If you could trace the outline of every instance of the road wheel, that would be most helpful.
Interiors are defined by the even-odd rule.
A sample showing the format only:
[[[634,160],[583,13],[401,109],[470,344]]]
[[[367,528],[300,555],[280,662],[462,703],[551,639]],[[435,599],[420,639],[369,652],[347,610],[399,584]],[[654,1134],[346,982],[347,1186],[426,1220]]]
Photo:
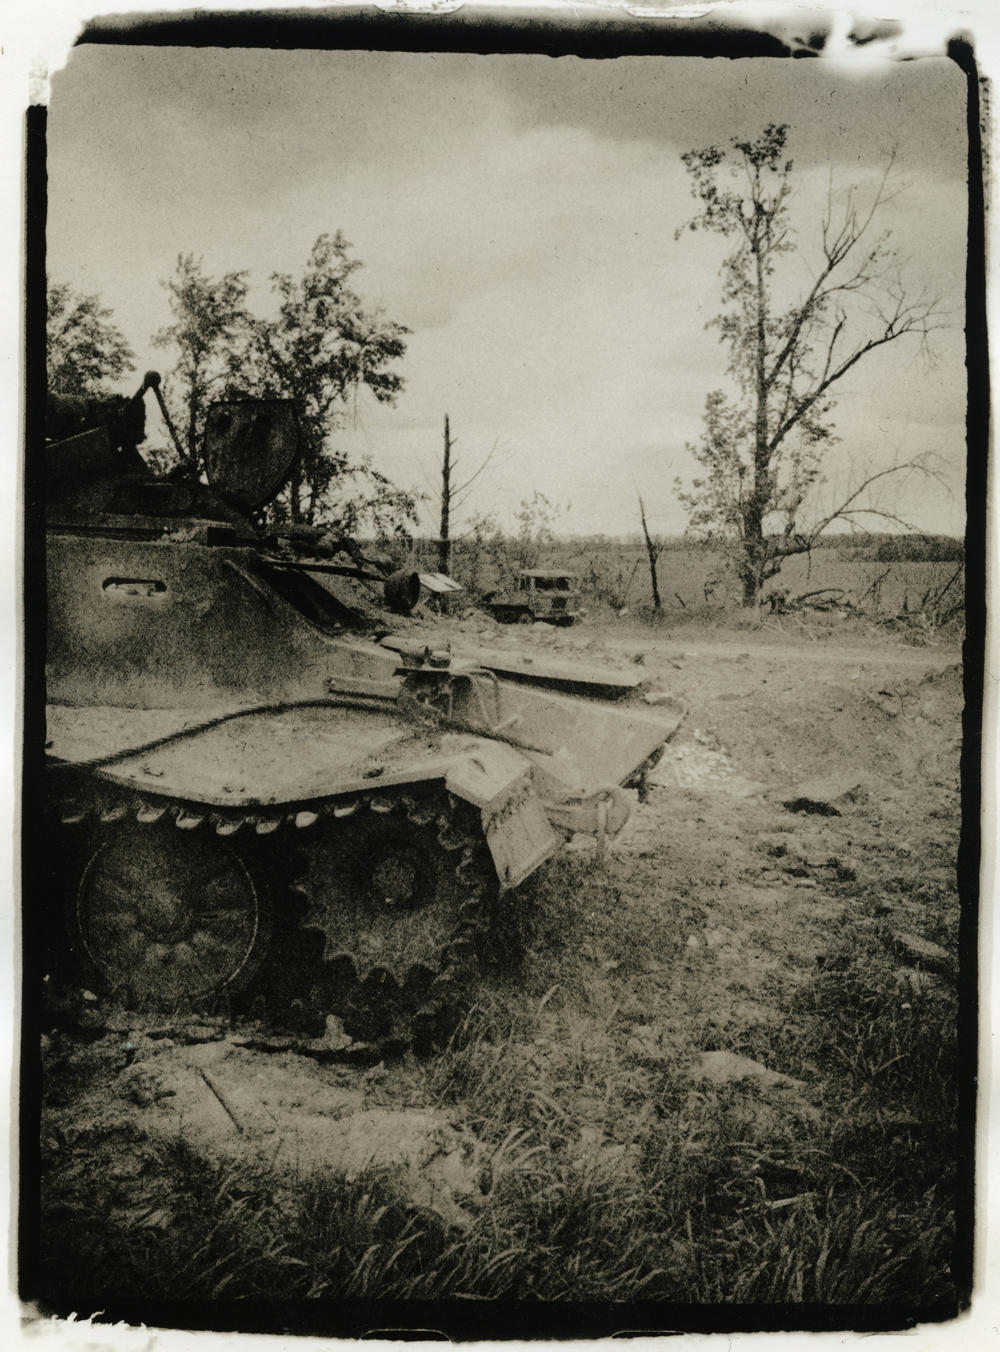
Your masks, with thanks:
[[[260,869],[230,843],[207,831],[179,831],[169,818],[153,825],[125,821],[91,839],[70,896],[69,935],[86,977],[110,997],[136,1009],[182,1010],[245,987],[265,957],[271,930],[270,893]]]
[[[521,625],[531,625],[534,621],[534,616],[530,610],[522,609],[516,612],[516,622]]]

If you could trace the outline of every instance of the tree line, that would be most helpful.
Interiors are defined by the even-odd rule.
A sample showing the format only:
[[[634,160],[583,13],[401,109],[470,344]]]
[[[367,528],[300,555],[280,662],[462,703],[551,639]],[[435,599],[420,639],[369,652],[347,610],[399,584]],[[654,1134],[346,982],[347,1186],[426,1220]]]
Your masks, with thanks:
[[[249,273],[240,270],[212,277],[193,253],[179,255],[173,276],[165,281],[171,321],[152,335],[152,344],[169,354],[163,390],[169,418],[178,436],[175,444],[149,448],[147,454],[161,473],[202,474],[201,444],[206,415],[213,400],[254,397],[292,399],[299,423],[300,455],[291,480],[268,510],[274,520],[326,526],[348,536],[363,528],[387,536],[416,524],[416,501],[413,494],[397,487],[372,463],[349,458],[338,438],[363,391],[382,403],[394,404],[405,383],[397,367],[406,351],[407,328],[366,305],[351,283],[361,264],[340,232],[318,236],[300,276],[275,271],[270,280],[277,309],[267,318],[253,313],[248,303]],[[134,353],[98,296],[80,294],[65,282],[49,280],[47,370],[49,389],[65,394],[99,396],[134,370]]]
[[[945,318],[939,298],[910,286],[879,217],[894,194],[891,162],[867,198],[852,187],[837,200],[832,185],[816,231],[813,265],[799,244],[792,208],[797,182],[785,124],[769,124],[757,138],[687,151],[681,156],[698,209],[675,230],[675,244],[688,230],[718,235],[729,249],[719,259],[721,310],[709,321],[723,349],[727,384],[707,391],[701,438],[684,449],[701,468],[687,485],[676,479],[672,490],[688,512],[688,535],[725,553],[739,578],[743,605],[754,605],[788,558],[811,551],[832,531],[879,521],[909,531],[892,495],[910,477],[936,478],[932,458],[919,454],[858,475],[832,506],[821,497],[838,441],[834,416],[839,385],[876,351],[899,342],[926,346]],[[280,519],[385,535],[408,532],[416,523],[416,496],[395,486],[372,463],[350,459],[337,439],[362,392],[391,405],[405,386],[397,365],[405,355],[408,329],[363,302],[351,282],[360,265],[340,231],[317,238],[301,275],[271,274],[276,312],[265,318],[250,312],[245,270],[210,278],[196,255],[182,254],[166,286],[172,320],[152,337],[172,358],[164,388],[171,419],[180,430],[176,446],[156,452],[165,470],[199,474],[201,435],[207,408],[214,399],[252,396],[291,398],[298,409],[302,450],[297,470],[270,512]],[[70,393],[90,393],[133,370],[133,354],[101,301],[55,281],[49,285],[49,386]],[[455,512],[473,481],[488,467],[493,451],[470,476],[456,475],[455,443],[446,414],[440,488],[439,563],[447,570],[456,533]],[[526,538],[552,529],[552,505],[537,495],[522,502],[517,535]],[[657,601],[656,563],[667,542],[648,529],[649,495],[637,495],[643,543]],[[497,532],[494,518],[474,518],[463,534],[482,544]],[[891,534],[880,558],[911,557]]]

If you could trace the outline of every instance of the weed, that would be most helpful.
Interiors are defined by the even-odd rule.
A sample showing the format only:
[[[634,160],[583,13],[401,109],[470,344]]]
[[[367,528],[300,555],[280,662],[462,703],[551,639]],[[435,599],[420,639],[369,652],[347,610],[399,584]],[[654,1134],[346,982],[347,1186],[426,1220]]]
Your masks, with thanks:
[[[629,1060],[616,1018],[600,1022],[566,1001],[541,999],[528,1009],[496,993],[467,1018],[449,1047],[428,1069],[428,1088],[437,1100],[459,1109],[491,1151],[481,1177],[482,1199],[467,1229],[458,1231],[407,1201],[392,1173],[371,1170],[351,1181],[335,1175],[299,1177],[257,1165],[210,1163],[180,1140],[165,1148],[95,1130],[79,1143],[47,1179],[45,1285],[95,1305],[116,1295],[170,1297],[444,1298],[710,1302],[930,1302],[951,1297],[952,1185],[942,1161],[952,1157],[947,1001],[933,1001],[914,1012],[896,1007],[883,969],[859,967],[818,977],[789,1001],[789,1021],[758,1052],[793,1070],[821,1068],[823,1110],[789,1111],[746,1084],[697,1089],[668,1066],[642,1067]],[[119,1186],[96,1183],[126,1148],[143,1156],[142,1169]],[[591,1121],[591,1145],[582,1145],[583,1121]]]

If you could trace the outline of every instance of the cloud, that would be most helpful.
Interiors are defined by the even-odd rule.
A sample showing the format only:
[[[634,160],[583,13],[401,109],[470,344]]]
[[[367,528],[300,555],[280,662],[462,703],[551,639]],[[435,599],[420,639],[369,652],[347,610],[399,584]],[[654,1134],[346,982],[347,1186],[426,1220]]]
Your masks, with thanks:
[[[787,122],[791,127],[790,149],[805,162],[826,161],[854,166],[881,162],[895,146],[926,175],[964,179],[965,79],[958,66],[942,57],[911,62],[874,61],[860,77],[854,72],[857,62],[750,60],[737,63],[701,58],[630,57],[593,63],[570,57],[546,61],[531,57],[512,57],[497,61],[495,79],[509,101],[515,126],[572,126],[615,143],[646,141],[672,152],[717,143],[725,146],[734,135],[752,138],[769,122]]]
[[[168,316],[160,286],[182,250],[202,254],[209,273],[249,268],[255,305],[266,306],[272,271],[299,272],[318,233],[342,227],[364,265],[354,280],[364,299],[413,329],[402,371],[408,384],[397,409],[368,408],[344,438],[404,484],[418,482],[417,460],[438,455],[444,411],[472,462],[499,439],[509,458],[477,483],[470,510],[496,506],[508,516],[532,486],[560,502],[572,497],[574,529],[634,529],[634,477],[667,521],[680,516],[671,487],[674,474],[692,469],[683,447],[699,435],[706,392],[726,381],[725,354],[706,322],[719,309],[719,271],[728,243],[717,236],[674,232],[695,210],[678,150],[755,133],[767,120],[789,121],[799,187],[793,205],[802,243],[813,251],[831,167],[839,183],[874,183],[892,143],[910,189],[886,207],[886,218],[918,281],[960,302],[964,245],[964,114],[961,77],[945,62],[881,68],[881,78],[849,82],[818,62],[717,62],[639,57],[609,61],[444,54],[267,52],[82,47],[55,80],[50,118],[49,270],[110,303],[144,367],[164,358],[142,346]],[[837,415],[845,445],[860,442],[882,419],[896,444],[944,444],[953,461],[962,454],[964,382],[960,332],[944,336],[939,366],[929,373],[902,347],[844,387]]]

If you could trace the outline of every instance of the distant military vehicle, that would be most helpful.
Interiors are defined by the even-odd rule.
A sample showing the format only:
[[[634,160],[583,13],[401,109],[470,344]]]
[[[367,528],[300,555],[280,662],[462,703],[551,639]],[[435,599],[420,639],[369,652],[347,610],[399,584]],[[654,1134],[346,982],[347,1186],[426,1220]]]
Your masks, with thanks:
[[[562,625],[572,625],[580,615],[582,594],[579,585],[579,576],[564,570],[534,568],[521,570],[516,589],[490,593],[484,600],[484,604],[498,622],[526,624],[541,621]]]

